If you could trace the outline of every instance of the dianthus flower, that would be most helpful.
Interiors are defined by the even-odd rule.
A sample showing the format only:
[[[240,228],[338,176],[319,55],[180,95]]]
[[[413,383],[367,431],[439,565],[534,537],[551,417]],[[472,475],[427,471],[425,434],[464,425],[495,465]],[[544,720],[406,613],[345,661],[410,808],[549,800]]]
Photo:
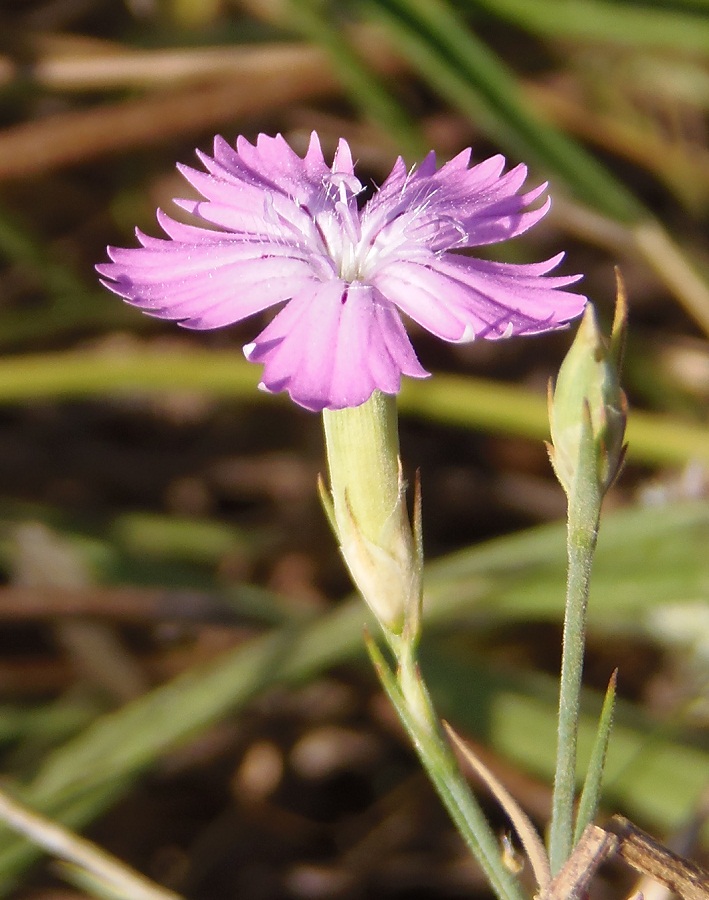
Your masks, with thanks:
[[[244,352],[248,360],[264,364],[261,387],[269,392],[287,391],[295,402],[312,411],[360,406],[377,389],[390,395],[399,392],[401,375],[427,377],[407,337],[400,312],[445,341],[458,342],[533,334],[562,327],[581,312],[587,298],[561,289],[582,276],[549,276],[564,254],[540,263],[519,265],[481,260],[458,251],[499,242],[521,234],[546,215],[550,202],[529,210],[547,185],[520,194],[527,172],[522,164],[503,174],[505,159],[498,155],[469,168],[469,148],[437,170],[434,152],[412,171],[399,158],[384,183],[359,207],[362,191],[347,143],[340,139],[331,167],[326,164],[317,135],[313,132],[305,158],[298,157],[282,136],[259,135],[255,146],[240,136],[234,148],[217,136],[213,156],[197,153],[207,172],[180,165],[180,171],[205,200],[175,200],[179,206],[203,221],[206,227],[184,224],[158,210],[158,220],[169,239],[154,238],[137,231],[141,248],[108,248],[111,262],[97,267],[107,287],[151,315],[172,320],[189,329],[211,329],[230,325],[277,304],[286,304]]]

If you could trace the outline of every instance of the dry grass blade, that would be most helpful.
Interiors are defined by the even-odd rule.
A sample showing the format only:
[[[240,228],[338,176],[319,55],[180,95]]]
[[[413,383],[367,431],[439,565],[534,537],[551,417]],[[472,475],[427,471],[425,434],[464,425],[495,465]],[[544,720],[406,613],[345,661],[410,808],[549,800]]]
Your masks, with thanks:
[[[151,882],[90,842],[74,834],[61,826],[30,811],[0,791],[0,819],[10,827],[57,857],[81,867],[109,885],[122,896],[131,900],[180,900],[180,895]]]
[[[15,60],[12,55],[0,54],[0,87],[8,87],[18,78],[37,87],[60,91],[91,91],[127,88],[174,88],[229,78],[253,79],[266,77],[287,80],[292,77],[298,78],[301,65],[307,71],[313,63],[322,66],[324,58],[318,49],[306,44],[264,43],[254,46],[181,47],[168,49],[136,50],[120,44],[85,38],[37,34],[28,36],[24,43],[24,53],[31,52],[34,62],[30,65]],[[360,25],[352,34],[353,39],[370,64],[380,72],[393,73],[400,70],[403,63],[395,57],[380,30]]]
[[[240,75],[233,73],[229,80],[102,106],[59,114],[17,125],[0,133],[0,179],[24,177],[40,172],[44,174],[62,167],[133,148],[153,145],[179,135],[188,135],[265,110],[283,107],[294,101],[322,97],[337,90],[336,82],[322,53],[311,48],[279,47],[270,52],[261,50],[245,59]]]
[[[571,134],[596,145],[606,152],[613,153],[652,173],[676,192],[682,199],[695,205],[702,205],[709,196],[709,149],[698,144],[691,145],[664,134],[650,122],[640,124],[618,114],[590,109],[582,99],[568,91],[526,81],[524,88],[527,96],[544,117]]]
[[[528,858],[541,892],[547,891],[551,882],[551,874],[548,857],[543,844],[532,822],[497,778],[477,757],[448,723],[444,722],[446,733],[477,775],[485,784],[506,813],[513,825]]]
[[[222,624],[236,626],[249,621],[248,617],[239,615],[237,611],[214,594],[193,589],[170,589],[135,586],[88,586],[84,588],[70,588],[54,586],[32,587],[14,585],[0,587],[0,622],[5,623],[64,619],[76,617],[89,617],[93,620],[106,621],[115,623],[150,624],[173,621]]]
[[[101,86],[108,77],[113,85],[143,82],[151,72],[151,84],[180,81],[190,84],[179,91],[161,92],[123,102],[58,114],[16,125],[0,132],[0,180],[30,176],[126,150],[153,145],[177,136],[193,134],[253,115],[288,107],[293,102],[314,100],[339,93],[340,87],[327,56],[321,50],[302,44],[278,44],[247,48],[170,52],[107,54],[65,62],[63,75],[58,74],[59,60],[48,66],[55,79],[67,81],[71,65],[73,79],[83,78],[84,87]],[[400,70],[401,65],[374,36],[363,49],[370,64],[386,74]]]

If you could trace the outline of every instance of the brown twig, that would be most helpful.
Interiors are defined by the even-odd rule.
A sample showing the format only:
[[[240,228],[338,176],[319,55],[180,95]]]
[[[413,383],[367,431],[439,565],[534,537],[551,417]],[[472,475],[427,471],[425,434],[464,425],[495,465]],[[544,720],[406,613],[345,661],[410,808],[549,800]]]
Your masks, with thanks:
[[[66,588],[54,586],[31,587],[27,586],[0,586],[0,622],[24,621],[86,617],[107,621],[137,624],[171,621],[241,625],[246,624],[247,620],[215,596],[205,592],[188,590],[169,590],[161,588],[88,586],[81,588]]]
[[[541,895],[540,900],[582,900],[586,897],[589,885],[601,865],[617,851],[618,837],[595,825],[588,825],[574,851],[561,870],[555,877],[545,892]]]
[[[26,177],[141,146],[154,145],[179,136],[188,136],[271,109],[282,108],[295,101],[326,96],[337,89],[334,78],[320,52],[306,48],[307,54],[294,53],[286,66],[288,48],[283,47],[284,53],[270,72],[265,69],[269,56],[263,57],[262,66],[220,82],[110,104],[50,116],[11,127],[0,133],[0,179]]]
[[[656,841],[649,835],[622,816],[614,816],[608,827],[609,833],[614,834],[618,840],[617,855],[638,872],[655,880],[666,886],[686,900],[709,900],[709,872],[695,863],[676,854]]]
[[[591,882],[601,864],[613,856],[617,856],[639,873],[656,881],[686,900],[709,900],[709,873],[697,864],[678,855],[659,843],[646,833],[622,816],[614,816],[606,828],[589,825],[584,832],[582,838],[569,859],[546,891],[540,896],[540,900],[582,900],[586,895]]]

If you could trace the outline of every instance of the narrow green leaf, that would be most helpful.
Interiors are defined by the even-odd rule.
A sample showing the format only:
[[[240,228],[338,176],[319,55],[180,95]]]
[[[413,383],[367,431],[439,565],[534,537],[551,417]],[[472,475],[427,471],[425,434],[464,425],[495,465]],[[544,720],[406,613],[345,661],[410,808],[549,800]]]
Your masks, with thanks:
[[[467,657],[464,662],[453,657],[446,644],[426,644],[425,671],[439,710],[459,728],[490,744],[496,751],[536,777],[548,780],[553,775],[558,679],[537,674],[502,672]],[[606,763],[603,796],[603,805],[623,813],[639,823],[666,832],[681,828],[693,815],[706,787],[706,774],[709,769],[709,752],[689,736],[685,737],[670,725],[662,726],[640,715],[626,704],[618,704]],[[593,694],[585,693],[579,732],[579,762],[587,766],[597,733],[599,704],[594,703]],[[709,828],[703,832],[709,840]]]
[[[378,645],[367,628],[365,628],[363,635],[365,647],[376,674],[382,685],[388,698],[399,715],[406,718],[407,712],[403,706],[403,699],[394,674]]]
[[[597,813],[601,796],[603,779],[608,748],[611,734],[616,695],[616,687],[618,670],[616,669],[610,679],[604,700],[598,724],[598,728],[590,756],[583,788],[579,802],[574,832],[573,845],[577,844],[587,825],[593,821]]]
[[[709,50],[709,20],[706,7],[701,10],[686,4],[685,9],[654,8],[649,4],[624,2],[618,0],[512,0],[468,0],[469,4],[483,7],[493,14],[533,33],[545,37],[617,44],[633,49],[654,48],[705,55]]]
[[[353,600],[321,617],[279,628],[174,679],[120,709],[98,719],[81,733],[48,755],[40,772],[21,794],[34,808],[77,829],[110,805],[143,772],[165,754],[251,701],[274,684],[296,684],[362,654],[362,627],[371,620],[360,600]],[[617,628],[644,628],[643,619],[652,605],[693,596],[705,599],[709,573],[709,558],[704,551],[709,530],[709,504],[697,503],[663,507],[661,514],[651,514],[643,507],[606,516],[596,558],[592,620]],[[494,621],[529,621],[530,617],[558,620],[561,614],[565,567],[563,528],[555,524],[534,529],[459,552],[428,566],[426,584],[427,648],[433,648],[434,626],[468,622],[471,628]],[[550,777],[553,769],[556,683],[542,693],[529,692],[536,679],[523,671],[516,682],[468,659],[442,681],[443,669],[453,664],[448,652],[427,672],[440,699],[447,700],[447,717],[484,737],[494,748],[534,773]],[[618,716],[607,767],[606,794],[627,812],[664,829],[677,826],[704,786],[707,752],[660,733],[651,740],[648,727]],[[0,896],[12,889],[13,877],[36,857],[37,850],[5,834],[0,849]],[[579,748],[586,759],[598,722],[583,720]]]
[[[384,133],[390,134],[399,151],[410,155],[413,160],[421,157],[427,150],[420,129],[404,107],[388,89],[382,79],[363,60],[340,23],[331,21],[328,10],[320,3],[309,0],[288,0],[292,14],[289,20],[296,29],[327,52],[338,76],[351,101],[367,119],[379,125]]]
[[[42,399],[70,399],[182,390],[203,392],[209,396],[230,398],[255,403],[283,403],[283,398],[260,394],[256,388],[260,371],[231,351],[181,349],[176,352],[164,352],[147,347],[114,354],[71,351],[0,358],[0,406]],[[547,405],[543,395],[520,387],[485,379],[438,374],[433,378],[423,381],[405,380],[398,400],[401,413],[451,425],[542,440],[548,436]],[[709,427],[673,417],[633,411],[628,424],[629,460],[651,464],[684,464],[690,461],[709,461]]]
[[[466,23],[445,0],[370,0],[370,8],[387,29],[395,45],[433,86],[462,111],[484,127],[515,156],[534,162],[563,181],[575,196],[619,222],[636,222],[648,217],[640,202],[598,162],[575,142],[537,118],[522,95],[515,77],[502,60],[471,31]]]

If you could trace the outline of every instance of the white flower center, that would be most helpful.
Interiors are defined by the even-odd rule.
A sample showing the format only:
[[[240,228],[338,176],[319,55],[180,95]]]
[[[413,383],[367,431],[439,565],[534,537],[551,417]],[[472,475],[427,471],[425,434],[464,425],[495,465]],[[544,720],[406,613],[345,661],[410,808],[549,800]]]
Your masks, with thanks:
[[[387,213],[381,212],[369,218],[363,217],[353,205],[339,201],[335,206],[315,217],[315,224],[322,241],[322,247],[331,263],[334,276],[348,282],[369,282],[379,268],[391,259],[409,259],[430,254],[427,246],[430,235],[430,228],[418,228],[420,211],[415,209],[404,212],[391,211]]]
[[[362,282],[371,283],[377,272],[392,259],[426,261],[440,251],[441,237],[445,235],[446,249],[466,245],[468,236],[462,225],[453,219],[432,216],[429,209],[431,196],[421,197],[413,204],[394,201],[391,205],[379,204],[373,209],[357,208],[356,199],[363,186],[354,176],[343,173],[332,173],[323,183],[323,193],[313,205],[299,207],[299,216],[288,223],[298,232],[304,251],[308,253],[317,275],[324,280],[339,279],[348,283]],[[436,245],[440,248],[436,251],[431,249]]]

